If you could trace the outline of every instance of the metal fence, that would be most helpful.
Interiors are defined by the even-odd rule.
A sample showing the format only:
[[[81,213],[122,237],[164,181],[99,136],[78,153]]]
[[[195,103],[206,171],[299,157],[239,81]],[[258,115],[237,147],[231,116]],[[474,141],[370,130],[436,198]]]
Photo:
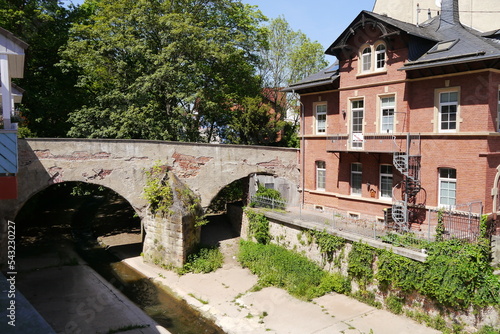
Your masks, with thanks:
[[[482,202],[477,201],[461,205],[458,205],[451,208],[435,209],[430,209],[428,217],[431,226],[436,227],[441,219],[444,226],[443,239],[459,239],[466,240],[470,242],[476,242],[480,236],[480,224],[483,211]]]
[[[285,210],[287,206],[287,204],[285,200],[280,199],[276,199],[263,196],[259,196],[257,195],[251,197],[251,206],[253,206],[265,208],[276,209]]]

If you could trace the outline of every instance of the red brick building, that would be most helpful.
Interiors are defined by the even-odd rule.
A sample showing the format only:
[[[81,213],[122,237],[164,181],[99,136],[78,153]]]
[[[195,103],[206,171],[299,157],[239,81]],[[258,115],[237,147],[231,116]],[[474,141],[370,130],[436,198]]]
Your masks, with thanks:
[[[304,205],[310,208],[330,208],[353,217],[384,220],[384,209],[391,208],[391,217],[401,229],[417,228],[428,220],[428,210],[444,207],[459,211],[465,203],[481,203],[483,213],[493,213],[499,210],[495,196],[498,180],[495,179],[500,161],[500,30],[484,33],[462,26],[459,19],[458,0],[442,0],[442,14],[418,26],[366,11],[361,12],[329,48],[326,53],[337,57],[338,65],[324,70],[285,89],[300,94],[304,115],[302,121],[303,177]]]

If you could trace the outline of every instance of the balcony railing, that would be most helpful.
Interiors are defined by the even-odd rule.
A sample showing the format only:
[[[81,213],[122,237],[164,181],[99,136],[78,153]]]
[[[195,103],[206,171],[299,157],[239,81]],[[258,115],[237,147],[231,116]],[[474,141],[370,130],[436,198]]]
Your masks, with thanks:
[[[16,174],[18,170],[18,157],[17,136],[17,132],[15,131],[0,130],[0,174]]]
[[[391,153],[400,151],[400,148],[406,149],[406,134],[367,134],[356,133],[352,134],[339,134],[328,137],[327,147],[327,151],[332,152],[353,152],[357,151],[366,152],[370,152]]]

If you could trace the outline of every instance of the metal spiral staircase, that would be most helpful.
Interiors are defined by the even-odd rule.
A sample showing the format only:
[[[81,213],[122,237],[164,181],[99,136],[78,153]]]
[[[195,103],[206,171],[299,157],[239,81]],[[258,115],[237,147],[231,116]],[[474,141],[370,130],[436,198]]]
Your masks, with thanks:
[[[403,175],[403,180],[393,187],[392,196],[392,217],[395,229],[401,232],[409,232],[409,219],[410,215],[409,208],[409,203],[414,203],[417,195],[421,191],[420,172],[420,136],[408,134],[406,140],[406,150],[402,152],[400,146],[396,142],[396,138],[394,137],[395,144],[399,151],[395,151],[393,155],[393,166]]]

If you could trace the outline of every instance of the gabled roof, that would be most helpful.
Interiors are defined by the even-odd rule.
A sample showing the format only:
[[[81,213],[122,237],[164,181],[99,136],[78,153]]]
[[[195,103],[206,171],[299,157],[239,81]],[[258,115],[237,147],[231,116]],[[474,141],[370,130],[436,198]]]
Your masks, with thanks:
[[[339,77],[338,69],[339,69],[338,63],[336,63],[314,74],[309,76],[304,79],[297,82],[282,90],[282,91],[286,92],[290,92],[295,91],[299,93],[306,93],[309,91],[316,91],[329,90],[338,88],[338,82],[336,82]]]
[[[339,57],[343,49],[353,51],[347,43],[349,38],[356,33],[356,30],[367,25],[375,26],[381,30],[383,39],[392,36],[404,33],[410,36],[409,48],[420,50],[400,70],[407,70],[441,66],[500,58],[500,30],[484,33],[462,26],[459,19],[458,0],[442,0],[442,14],[418,26],[382,15],[366,11],[362,11],[327,50],[325,53]]]

